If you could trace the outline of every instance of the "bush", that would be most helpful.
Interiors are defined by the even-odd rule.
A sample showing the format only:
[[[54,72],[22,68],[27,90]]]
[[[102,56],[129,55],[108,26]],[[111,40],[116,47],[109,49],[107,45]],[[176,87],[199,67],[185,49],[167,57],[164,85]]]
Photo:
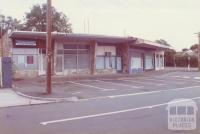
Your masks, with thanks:
[[[175,62],[177,67],[187,67],[189,63],[188,64],[189,60],[188,62],[188,56],[176,56]],[[190,59],[190,66],[193,67],[198,67],[198,58],[195,56],[191,56]]]

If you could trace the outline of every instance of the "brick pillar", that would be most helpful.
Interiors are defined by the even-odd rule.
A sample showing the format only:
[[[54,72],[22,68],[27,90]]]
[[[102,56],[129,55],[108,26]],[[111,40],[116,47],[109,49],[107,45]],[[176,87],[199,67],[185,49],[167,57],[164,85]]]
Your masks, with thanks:
[[[144,72],[146,67],[145,64],[145,53],[142,53],[142,62],[143,66],[143,70]]]
[[[96,51],[97,43],[96,42],[92,42],[92,44],[90,46],[90,63],[91,69],[91,73],[93,76],[96,72]]]
[[[129,45],[127,44],[120,44],[117,48],[117,52],[120,57],[121,57],[122,61],[122,73],[129,73]]]
[[[153,60],[154,64],[154,70],[156,70],[156,52],[154,52],[153,54],[154,58],[153,56],[154,62]]]

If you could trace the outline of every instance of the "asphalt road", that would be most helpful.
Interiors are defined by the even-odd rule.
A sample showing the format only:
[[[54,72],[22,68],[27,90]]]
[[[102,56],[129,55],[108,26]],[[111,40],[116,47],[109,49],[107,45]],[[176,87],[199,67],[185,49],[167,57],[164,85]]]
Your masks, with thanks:
[[[122,91],[121,90],[104,92],[102,97],[98,96],[72,103],[59,103],[40,105],[16,107],[0,109],[0,134],[134,134],[132,133],[141,134],[172,134],[176,133],[187,134],[200,134],[200,111],[197,112],[197,127],[195,130],[185,131],[176,131],[168,130],[168,114],[166,109],[168,102],[169,102],[175,99],[184,98],[192,98],[196,103],[200,110],[200,83],[199,74],[196,72],[176,72],[156,77],[150,82],[155,84],[149,85],[142,88],[143,89],[149,89],[140,92]],[[145,85],[142,83],[137,83],[137,87]],[[143,82],[142,78],[137,78],[139,82]],[[119,84],[125,84],[126,82],[133,83],[129,81],[125,81]],[[136,79],[123,79],[128,80],[136,81]],[[114,79],[109,81],[114,82]],[[153,79],[149,77],[148,79]]]

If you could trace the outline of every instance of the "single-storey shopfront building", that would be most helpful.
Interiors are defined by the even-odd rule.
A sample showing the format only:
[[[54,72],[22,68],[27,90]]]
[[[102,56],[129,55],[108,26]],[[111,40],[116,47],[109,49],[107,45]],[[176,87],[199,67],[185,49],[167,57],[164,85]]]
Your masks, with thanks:
[[[109,73],[134,73],[149,70],[157,70],[164,69],[164,52],[168,47],[157,43],[144,40],[133,37],[104,36],[104,35],[77,34],[70,34],[53,32],[52,34],[53,38],[52,45],[52,72],[56,75],[88,74]],[[46,36],[46,32],[15,31],[9,36],[12,40],[13,44],[12,51],[12,57],[15,68],[18,75],[28,76],[45,75],[46,69],[46,41],[45,43]]]

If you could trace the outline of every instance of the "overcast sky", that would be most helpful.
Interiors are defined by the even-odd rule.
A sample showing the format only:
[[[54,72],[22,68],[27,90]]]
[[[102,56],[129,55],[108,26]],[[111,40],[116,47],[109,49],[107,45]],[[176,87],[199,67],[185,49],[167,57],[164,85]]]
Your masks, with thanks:
[[[87,25],[89,19],[89,32],[92,34],[99,34],[127,36],[131,36],[138,37],[154,41],[154,40],[159,39],[164,39],[167,41],[178,50],[180,50],[183,48],[188,48],[192,45],[198,42],[197,35],[193,34],[200,31],[200,0],[53,0],[53,5],[58,11],[62,11],[69,17],[72,24],[74,33],[84,33],[84,21]],[[46,0],[0,0],[0,13],[7,15],[10,15],[19,19],[23,19],[25,12],[29,11],[33,4],[42,3],[46,2]]]

